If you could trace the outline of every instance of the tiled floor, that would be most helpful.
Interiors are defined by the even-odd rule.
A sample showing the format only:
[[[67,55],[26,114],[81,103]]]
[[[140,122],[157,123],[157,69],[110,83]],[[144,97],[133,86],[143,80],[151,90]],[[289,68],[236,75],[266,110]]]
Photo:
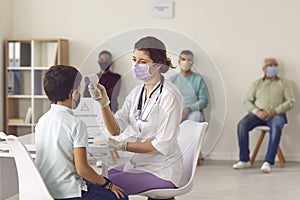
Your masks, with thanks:
[[[260,161],[256,162],[255,166],[249,169],[241,170],[233,170],[231,165],[235,162],[229,161],[214,161],[204,160],[203,165],[198,167],[194,178],[194,189],[189,193],[182,196],[176,197],[176,200],[245,200],[300,200],[300,163],[288,162],[285,168],[280,168],[277,162],[274,167],[273,165],[271,174],[265,174],[260,171]],[[134,196],[130,196],[130,200],[146,200],[146,197]],[[123,162],[125,159],[121,159],[117,162]],[[12,198],[9,200],[15,200],[19,198]]]

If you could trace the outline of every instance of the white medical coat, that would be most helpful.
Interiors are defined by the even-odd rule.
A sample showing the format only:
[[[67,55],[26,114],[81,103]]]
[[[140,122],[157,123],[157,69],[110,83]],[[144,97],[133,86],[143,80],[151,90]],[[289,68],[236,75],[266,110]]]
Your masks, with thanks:
[[[183,98],[175,85],[165,79],[161,94],[160,93],[160,88],[156,89],[150,99],[149,97],[145,103],[145,97],[143,97],[142,112],[143,113],[142,118],[147,120],[142,121],[136,119],[137,108],[143,85],[136,86],[129,94],[126,98],[122,107],[115,115],[122,133],[129,125],[134,134],[137,142],[143,142],[150,141],[155,148],[160,152],[158,153],[134,153],[129,162],[124,165],[124,171],[132,171],[139,170],[149,172],[165,180],[171,181],[174,185],[179,186],[179,182],[182,174],[182,155],[177,141],[177,137],[180,131],[180,124],[183,106]]]

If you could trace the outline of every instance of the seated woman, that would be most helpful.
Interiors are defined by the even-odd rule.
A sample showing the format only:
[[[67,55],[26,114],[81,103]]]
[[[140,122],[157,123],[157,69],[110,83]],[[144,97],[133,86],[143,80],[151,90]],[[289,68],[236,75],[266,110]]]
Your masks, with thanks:
[[[154,37],[149,36],[139,40],[134,46],[132,70],[135,78],[143,81],[144,83],[135,87],[129,94],[124,103],[122,108],[113,115],[109,106],[110,101],[103,86],[98,83],[98,90],[94,90],[90,87],[91,96],[95,99],[101,94],[103,99],[97,101],[100,102],[102,115],[106,126],[111,135],[118,135],[124,131],[129,125],[136,136],[135,142],[118,141],[110,139],[110,145],[117,149],[135,153],[130,160],[125,164],[109,170],[109,177],[114,183],[122,188],[129,195],[138,193],[152,189],[163,188],[173,188],[178,187],[182,172],[182,157],[179,146],[176,139],[180,130],[181,112],[183,108],[183,99],[175,85],[166,80],[161,74],[167,72],[170,67],[172,67],[170,59],[166,56],[166,47],[161,41]]]

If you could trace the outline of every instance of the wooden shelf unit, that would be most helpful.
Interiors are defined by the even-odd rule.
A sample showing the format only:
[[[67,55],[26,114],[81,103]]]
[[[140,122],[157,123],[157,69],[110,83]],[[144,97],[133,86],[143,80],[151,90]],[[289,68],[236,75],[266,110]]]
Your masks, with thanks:
[[[50,66],[59,64],[68,65],[68,40],[64,39],[9,39],[5,41],[5,101],[5,114],[4,121],[6,133],[20,136],[29,133],[34,132],[34,127],[41,115],[45,113],[50,108],[50,103],[43,91],[42,80],[44,74]],[[26,122],[26,116],[29,108],[32,108],[30,114]],[[24,118],[24,123],[22,122]]]

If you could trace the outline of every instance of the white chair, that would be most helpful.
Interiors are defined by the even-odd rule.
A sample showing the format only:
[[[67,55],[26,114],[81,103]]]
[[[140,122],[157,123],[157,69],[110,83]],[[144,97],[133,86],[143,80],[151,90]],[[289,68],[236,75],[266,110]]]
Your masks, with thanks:
[[[193,184],[193,179],[196,169],[199,155],[204,136],[205,136],[208,124],[207,122],[199,123],[192,121],[187,120],[180,124],[180,133],[177,138],[181,151],[183,155],[183,172],[182,177],[180,181],[180,187],[172,189],[155,189],[143,192],[138,194],[138,195],[147,197],[155,199],[168,199],[185,194],[192,190]]]
[[[34,162],[31,157],[30,154],[26,148],[19,140],[16,136],[12,135],[7,135],[0,131],[0,138],[6,140],[9,146],[9,150],[13,155],[15,159],[16,166],[18,175],[19,189],[19,200],[33,200],[37,199],[42,200],[53,200],[45,184],[36,167]]]

